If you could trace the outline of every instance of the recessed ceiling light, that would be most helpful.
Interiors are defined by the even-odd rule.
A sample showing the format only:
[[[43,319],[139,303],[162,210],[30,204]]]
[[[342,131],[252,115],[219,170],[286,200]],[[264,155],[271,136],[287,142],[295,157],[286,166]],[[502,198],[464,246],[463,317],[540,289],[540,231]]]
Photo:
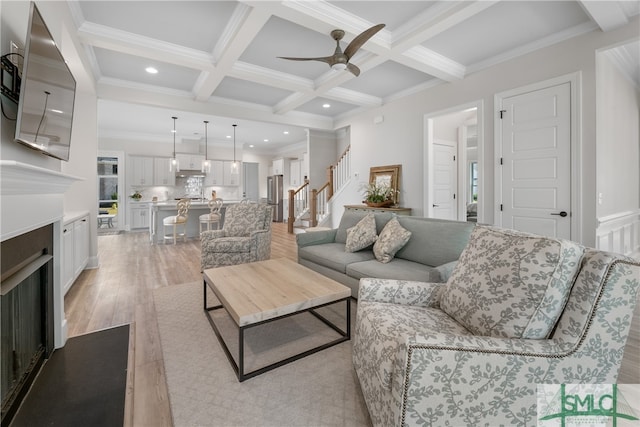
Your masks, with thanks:
[[[227,135],[226,138],[229,139],[231,138],[231,135]]]
[[[51,109],[51,112],[59,114],[63,114],[63,111],[56,109]]]
[[[330,104],[326,103],[321,106],[326,109],[326,108],[330,108],[331,106]]]
[[[269,139],[265,139],[262,141],[266,142],[269,142]]]
[[[146,68],[145,71],[150,74],[157,74],[158,72],[159,71],[155,68],[150,66]]]
[[[284,131],[283,133],[286,135],[290,134],[289,133],[289,131]]]
[[[254,146],[255,145],[251,144],[250,143],[249,148],[254,148]]]

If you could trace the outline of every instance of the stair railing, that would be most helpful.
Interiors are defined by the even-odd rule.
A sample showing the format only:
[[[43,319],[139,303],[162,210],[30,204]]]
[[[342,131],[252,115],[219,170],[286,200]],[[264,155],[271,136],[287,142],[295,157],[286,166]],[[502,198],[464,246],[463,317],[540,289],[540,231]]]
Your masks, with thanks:
[[[287,223],[288,232],[293,234],[294,223],[302,217],[309,209],[309,181],[305,179],[305,183],[297,189],[290,189],[288,198],[289,198],[288,216]]]
[[[335,193],[345,185],[350,178],[351,172],[350,145],[345,150],[334,165],[330,165],[327,169],[327,182],[319,189],[308,189],[308,181],[302,186],[296,190],[289,190],[289,203],[288,232],[293,234],[294,222],[301,217],[305,213],[304,209],[308,208],[310,217],[310,226],[314,227],[329,215],[328,203]],[[305,200],[305,202],[299,201],[298,198]],[[302,210],[298,206],[305,206]],[[301,192],[306,195],[297,195]]]

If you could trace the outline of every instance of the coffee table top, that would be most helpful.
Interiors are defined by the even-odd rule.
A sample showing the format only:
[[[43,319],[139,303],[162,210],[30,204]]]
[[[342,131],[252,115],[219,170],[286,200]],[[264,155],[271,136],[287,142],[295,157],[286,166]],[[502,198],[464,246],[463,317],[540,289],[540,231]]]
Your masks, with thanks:
[[[204,279],[227,310],[238,326],[245,326],[343,299],[351,296],[351,289],[289,259],[280,258],[256,262],[209,269],[204,270]]]

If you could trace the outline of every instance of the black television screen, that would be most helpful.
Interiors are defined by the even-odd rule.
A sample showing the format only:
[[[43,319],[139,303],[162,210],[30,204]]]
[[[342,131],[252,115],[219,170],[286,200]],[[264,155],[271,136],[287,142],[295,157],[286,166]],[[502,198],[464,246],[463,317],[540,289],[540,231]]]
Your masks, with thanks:
[[[17,141],[51,156],[68,162],[76,85],[75,80],[34,3],[32,2],[26,42],[15,137]]]

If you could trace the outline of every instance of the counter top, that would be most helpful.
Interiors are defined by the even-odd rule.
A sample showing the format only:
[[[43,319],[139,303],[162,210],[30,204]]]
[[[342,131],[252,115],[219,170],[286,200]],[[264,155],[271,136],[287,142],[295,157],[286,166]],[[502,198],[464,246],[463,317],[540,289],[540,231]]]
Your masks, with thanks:
[[[168,207],[174,207],[178,204],[178,200],[166,200],[168,201],[148,202],[138,202],[141,203],[148,203],[153,206],[164,207],[170,206]],[[208,206],[209,200],[203,200],[205,201],[197,200],[191,200],[191,206]],[[223,205],[227,205],[239,203],[241,200],[224,200]]]

